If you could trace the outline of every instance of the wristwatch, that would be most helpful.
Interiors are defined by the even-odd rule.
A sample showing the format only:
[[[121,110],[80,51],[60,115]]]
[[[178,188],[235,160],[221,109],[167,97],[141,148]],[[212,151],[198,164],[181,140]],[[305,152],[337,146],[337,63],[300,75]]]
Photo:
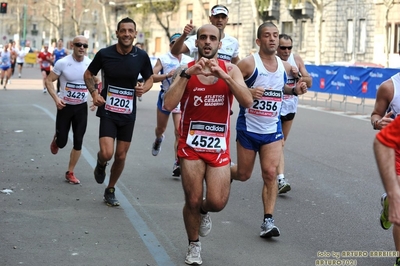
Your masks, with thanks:
[[[295,91],[295,87],[292,88],[292,93],[294,96],[298,96],[298,95]]]
[[[191,75],[188,75],[185,71],[188,69],[186,68],[182,70],[180,74],[180,77],[183,77],[189,79],[191,78]]]

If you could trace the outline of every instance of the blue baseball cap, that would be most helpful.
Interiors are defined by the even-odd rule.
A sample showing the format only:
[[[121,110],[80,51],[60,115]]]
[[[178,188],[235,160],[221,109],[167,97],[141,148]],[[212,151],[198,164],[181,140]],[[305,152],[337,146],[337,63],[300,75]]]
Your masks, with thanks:
[[[174,42],[175,40],[175,39],[179,38],[182,34],[180,33],[177,33],[173,34],[170,38],[170,44]]]

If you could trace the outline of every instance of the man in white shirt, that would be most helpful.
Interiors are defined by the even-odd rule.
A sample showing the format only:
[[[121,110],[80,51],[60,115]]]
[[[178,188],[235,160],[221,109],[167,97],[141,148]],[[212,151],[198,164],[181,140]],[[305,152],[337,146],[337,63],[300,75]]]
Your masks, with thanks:
[[[221,40],[222,44],[218,51],[218,58],[236,64],[239,60],[239,44],[236,38],[235,38],[223,32],[228,22],[229,18],[228,19],[229,11],[225,6],[221,5],[214,5],[211,10],[211,14],[209,18],[211,24],[212,24],[221,30],[222,38]],[[194,27],[190,19],[190,23],[185,26],[183,33],[176,41],[172,47],[170,52],[174,55],[178,55],[182,53],[186,53],[195,54],[195,60],[197,57],[197,48],[195,45],[196,35],[187,38],[189,34],[193,31]]]

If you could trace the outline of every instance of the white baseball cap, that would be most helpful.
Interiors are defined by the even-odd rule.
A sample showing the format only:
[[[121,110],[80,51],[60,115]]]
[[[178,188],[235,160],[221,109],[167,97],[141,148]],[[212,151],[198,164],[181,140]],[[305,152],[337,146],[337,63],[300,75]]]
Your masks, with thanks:
[[[229,12],[227,8],[223,6],[218,6],[214,7],[211,11],[211,15],[214,16],[218,15],[219,14],[223,14],[227,16],[228,16]]]

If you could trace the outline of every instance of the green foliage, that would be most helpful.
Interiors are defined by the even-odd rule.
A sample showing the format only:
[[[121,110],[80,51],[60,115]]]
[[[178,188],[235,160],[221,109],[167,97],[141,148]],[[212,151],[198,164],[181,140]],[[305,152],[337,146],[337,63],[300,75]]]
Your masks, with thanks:
[[[304,4],[306,2],[310,2],[307,0],[286,0],[286,4],[289,5],[295,6],[296,5],[302,3]]]
[[[271,1],[275,1],[273,0],[255,0],[255,2],[258,12],[261,14],[266,10],[269,8]],[[274,0],[276,1],[278,0]]]
[[[180,0],[163,1],[151,0],[150,1],[146,0],[142,0],[139,5],[136,6],[134,12],[137,13],[141,13],[142,15],[151,14],[149,13],[161,14],[167,12],[176,12],[179,10]]]

